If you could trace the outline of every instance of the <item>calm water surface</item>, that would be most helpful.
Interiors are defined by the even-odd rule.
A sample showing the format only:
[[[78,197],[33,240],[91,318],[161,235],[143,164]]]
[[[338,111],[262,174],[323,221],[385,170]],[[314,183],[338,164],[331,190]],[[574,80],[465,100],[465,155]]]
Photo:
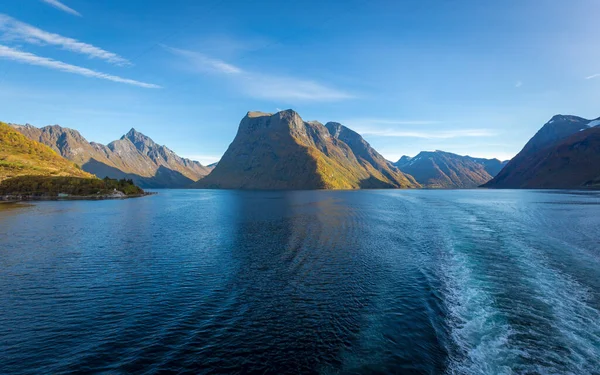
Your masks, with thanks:
[[[537,191],[376,191],[262,192],[165,190],[156,196],[120,201],[39,202],[28,206],[0,205],[0,374],[123,374],[284,373],[357,374],[384,373],[431,374],[600,374],[600,196],[596,193]]]

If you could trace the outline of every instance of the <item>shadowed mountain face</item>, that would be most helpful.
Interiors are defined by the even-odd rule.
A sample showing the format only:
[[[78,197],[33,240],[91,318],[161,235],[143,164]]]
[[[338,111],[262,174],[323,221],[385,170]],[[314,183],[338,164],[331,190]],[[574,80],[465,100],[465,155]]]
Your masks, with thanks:
[[[344,189],[418,187],[412,178],[406,176],[377,153],[356,133],[338,123],[330,123],[325,126],[318,122],[306,122],[292,109],[273,114],[250,112],[242,119],[236,137],[210,175],[199,181],[195,186],[201,188],[258,189]]]
[[[404,156],[394,164],[403,172],[412,175],[418,183],[426,187],[433,188],[475,188],[488,181],[500,170],[505,163],[495,159],[474,158],[441,151],[433,152],[422,152],[413,158]]]
[[[78,164],[85,170],[102,178],[107,176],[111,178],[131,178],[137,185],[147,188],[175,188],[186,187],[198,180],[210,172],[210,168],[204,167],[198,162],[180,157],[166,147],[158,145],[150,138],[132,129],[120,139],[107,145],[89,142],[75,130],[61,127],[57,125],[38,128],[28,125],[11,125],[16,129],[29,138],[47,145],[64,157]]]
[[[464,157],[474,161],[482,165],[487,173],[492,177],[496,176],[504,167],[508,164],[509,160],[501,161],[495,158],[493,159],[478,158],[474,158],[469,156]]]
[[[64,158],[47,146],[39,142],[33,141],[6,124],[0,122],[0,181],[13,177],[24,176],[82,177],[87,178],[94,177],[83,171],[74,163]]]
[[[600,127],[600,119],[590,120],[575,116],[556,115],[542,127],[517,156],[511,160],[508,164],[494,179],[487,183],[483,187],[496,188],[563,188],[600,187]]]

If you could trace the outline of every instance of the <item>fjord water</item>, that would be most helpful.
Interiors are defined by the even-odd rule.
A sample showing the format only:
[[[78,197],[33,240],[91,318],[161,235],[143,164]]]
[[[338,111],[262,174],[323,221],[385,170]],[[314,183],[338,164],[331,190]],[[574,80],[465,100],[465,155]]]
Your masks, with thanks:
[[[589,192],[465,190],[461,191],[402,190],[269,192],[164,190],[155,196],[119,201],[40,202],[28,206],[0,205],[0,374],[32,374],[103,373],[110,374],[280,373],[551,374],[600,374],[600,194]]]

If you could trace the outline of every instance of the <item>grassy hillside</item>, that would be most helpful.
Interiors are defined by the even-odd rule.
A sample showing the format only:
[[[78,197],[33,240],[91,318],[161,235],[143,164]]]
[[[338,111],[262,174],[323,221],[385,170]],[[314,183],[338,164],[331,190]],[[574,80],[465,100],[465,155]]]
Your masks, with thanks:
[[[66,176],[88,178],[94,177],[94,176],[82,170],[74,163],[67,160],[59,155],[49,147],[29,139],[11,127],[4,123],[0,122],[0,181],[10,178],[20,176]]]

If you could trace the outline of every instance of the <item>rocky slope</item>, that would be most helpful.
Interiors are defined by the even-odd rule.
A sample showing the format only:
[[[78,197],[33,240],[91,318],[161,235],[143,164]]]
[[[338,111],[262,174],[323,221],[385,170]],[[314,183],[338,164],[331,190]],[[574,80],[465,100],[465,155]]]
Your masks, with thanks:
[[[430,188],[475,188],[488,181],[501,169],[504,163],[497,159],[487,159],[464,156],[442,151],[436,151],[432,152],[422,152],[413,158],[404,156],[394,164],[403,172],[412,175],[420,185]]]
[[[205,188],[251,189],[340,189],[417,187],[418,185],[413,179],[405,175],[388,162],[365,142],[360,135],[337,123],[329,123],[325,126],[318,122],[306,122],[292,109],[273,114],[257,112],[250,112],[242,119],[235,138],[219,162],[208,176],[196,183],[194,187]]]
[[[573,188],[590,187],[600,181],[600,146],[599,131],[600,119],[590,120],[575,116],[556,115],[542,127],[517,156],[511,160],[505,168],[493,179],[483,186],[491,188]]]
[[[39,128],[29,125],[12,125],[14,128],[31,139],[48,145],[61,155],[81,166],[83,170],[90,172],[102,178],[107,176],[111,178],[125,178],[132,179],[138,186],[156,188],[173,188],[186,187],[208,174],[211,170],[197,162],[180,157],[165,146],[160,146],[148,137],[132,129],[120,139],[105,145],[87,141],[78,131],[56,125]]]
[[[93,176],[83,171],[74,163],[64,158],[47,146],[38,142],[29,139],[8,125],[0,122],[0,181],[13,177],[26,176],[58,176],[91,178]]]

